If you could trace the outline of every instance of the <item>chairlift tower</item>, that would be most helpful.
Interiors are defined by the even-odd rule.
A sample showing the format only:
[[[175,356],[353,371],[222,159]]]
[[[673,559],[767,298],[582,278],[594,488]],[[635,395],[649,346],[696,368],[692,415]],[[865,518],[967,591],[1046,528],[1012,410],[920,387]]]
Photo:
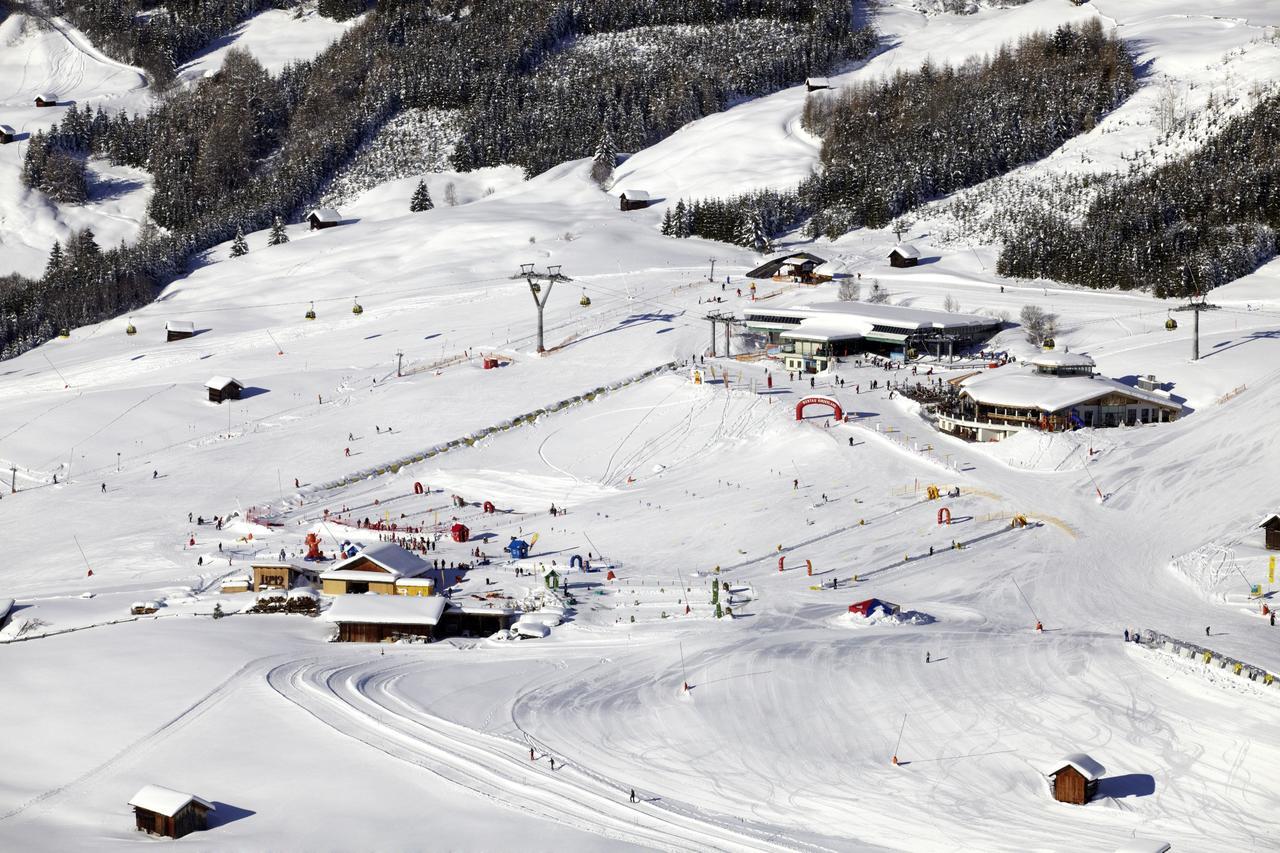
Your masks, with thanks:
[[[1171,310],[1182,311],[1193,311],[1193,319],[1192,361],[1198,361],[1200,357],[1199,337],[1200,325],[1200,315],[1202,311],[1219,309],[1219,305],[1207,303],[1205,295],[1197,293],[1193,295],[1187,304],[1175,307]]]
[[[512,278],[517,279],[526,279],[537,310],[537,352],[542,355],[545,351],[544,340],[544,309],[554,284],[558,281],[573,281],[561,272],[561,265],[548,265],[546,274],[536,272],[532,263],[521,264],[520,272]],[[544,281],[546,284],[545,289],[541,286]]]

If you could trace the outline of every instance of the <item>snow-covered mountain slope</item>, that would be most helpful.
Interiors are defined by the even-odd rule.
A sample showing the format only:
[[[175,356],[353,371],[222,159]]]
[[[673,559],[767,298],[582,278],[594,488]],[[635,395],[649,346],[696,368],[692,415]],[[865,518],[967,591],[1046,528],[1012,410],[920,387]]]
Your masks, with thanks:
[[[361,16],[338,22],[320,15],[313,7],[304,6],[297,9],[269,9],[252,17],[218,40],[199,56],[184,64],[178,75],[180,80],[193,81],[220,68],[228,51],[235,49],[248,51],[271,73],[277,73],[291,62],[310,59],[320,53],[352,26],[360,23]]]
[[[107,111],[146,111],[151,99],[142,72],[111,60],[93,47],[78,31],[59,19],[44,20],[13,13],[0,22],[0,121],[18,131],[15,142],[0,146],[0,273],[18,272],[30,276],[40,275],[55,239],[63,241],[80,229],[92,227],[101,245],[133,240],[144,218],[150,178],[141,171],[101,164],[90,166],[90,202],[81,206],[56,204],[39,192],[25,189],[19,177],[29,135],[58,121],[66,105],[90,103]],[[39,108],[33,103],[40,94],[55,96],[60,106]]]
[[[0,778],[0,848],[115,849],[138,843],[128,797],[149,782],[192,791],[216,804],[209,830],[187,840],[207,849],[712,850],[1108,851],[1135,837],[1169,840],[1180,851],[1267,850],[1280,780],[1279,687],[1123,640],[1124,630],[1154,629],[1278,673],[1276,636],[1246,584],[1269,586],[1255,518],[1277,510],[1280,461],[1268,426],[1280,415],[1280,260],[1216,292],[1201,322],[1201,360],[1190,361],[1190,316],[1144,294],[1076,290],[994,276],[992,249],[934,245],[926,223],[912,232],[923,262],[910,270],[887,266],[893,235],[871,231],[785,245],[844,260],[866,289],[876,278],[895,304],[1016,316],[1029,303],[1060,315],[1057,346],[1093,355],[1101,373],[1126,380],[1153,373],[1186,408],[1177,423],[1023,436],[989,447],[935,433],[910,402],[870,384],[921,378],[846,358],[835,375],[791,379],[776,361],[710,357],[708,311],[742,312],[752,304],[737,291],[758,256],[728,245],[662,238],[653,225],[661,210],[622,212],[575,161],[524,182],[513,169],[427,176],[436,209],[408,214],[413,177],[373,187],[342,208],[343,225],[315,232],[293,224],[285,246],[248,234],[249,254],[232,260],[225,245],[134,316],[83,328],[0,365],[0,464],[18,490],[0,497],[0,602],[17,599],[0,643],[1,721],[0,763],[23,770]],[[546,601],[541,569],[554,565],[573,585],[562,623],[541,640],[461,639],[430,645],[332,645],[329,624],[300,615],[246,614],[254,595],[217,592],[257,555],[297,554],[308,532],[330,553],[346,539],[372,546],[388,534],[349,525],[361,518],[436,531],[467,523],[472,542],[439,541],[432,575],[457,603]],[[1072,807],[1049,799],[1043,768],[1080,750],[1107,766],[1094,803]],[[753,169],[726,140],[723,160],[670,167],[720,196],[747,187]],[[956,34],[1034,15],[1094,13],[1044,2],[971,18],[911,20]],[[545,356],[535,353],[534,307],[519,267],[563,269],[547,300]],[[835,298],[837,287],[760,282],[756,307]],[[1229,579],[1191,571],[1184,554],[1241,540]],[[795,420],[796,402],[814,393],[838,399],[852,421]],[[203,383],[216,374],[243,381],[244,400],[213,405]],[[902,605],[899,618],[854,618],[848,605],[873,596]],[[990,345],[1023,358],[1036,351],[1012,325]],[[532,558],[513,563],[499,552],[510,537],[537,535]],[[680,133],[627,164],[680,159]],[[735,619],[714,619],[709,587],[724,583]],[[196,336],[166,344],[167,320],[193,321]],[[991,362],[920,365],[950,379]],[[129,621],[131,602],[155,599],[159,614]],[[928,501],[927,486],[959,487],[959,496]],[[492,561],[467,572],[447,565],[473,561],[476,547]],[[759,114],[786,122],[786,99]],[[575,553],[602,571],[566,570]],[[402,460],[472,437],[413,465]],[[925,50],[905,28],[898,49]]]

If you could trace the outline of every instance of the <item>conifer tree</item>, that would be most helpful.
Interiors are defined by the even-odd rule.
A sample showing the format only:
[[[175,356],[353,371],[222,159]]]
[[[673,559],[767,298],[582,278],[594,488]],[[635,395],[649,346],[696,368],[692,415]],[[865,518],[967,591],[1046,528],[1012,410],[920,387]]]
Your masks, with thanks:
[[[420,212],[433,209],[434,205],[427,186],[424,180],[420,180],[415,189],[411,198],[410,207],[410,212]]]
[[[237,227],[236,234],[231,246],[230,253],[231,258],[240,257],[248,253],[249,249],[241,228]]]
[[[673,236],[674,226],[674,220],[671,208],[665,210],[661,226],[661,234],[665,236]]]
[[[611,176],[616,165],[616,153],[612,136],[606,123],[602,127],[593,157],[593,161],[591,169],[591,177],[602,188]]]
[[[278,215],[274,220],[269,234],[268,245],[273,246],[284,244],[289,242],[289,238],[282,220]]]

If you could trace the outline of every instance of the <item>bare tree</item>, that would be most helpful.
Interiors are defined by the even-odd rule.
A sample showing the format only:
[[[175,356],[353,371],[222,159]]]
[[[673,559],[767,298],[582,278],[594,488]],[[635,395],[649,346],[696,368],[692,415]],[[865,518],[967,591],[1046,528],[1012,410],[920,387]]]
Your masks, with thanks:
[[[873,304],[880,304],[887,303],[889,298],[889,294],[887,290],[880,285],[878,279],[872,279],[871,285],[871,289],[866,301]]]
[[[456,187],[453,182],[446,183],[444,194],[445,202],[450,206],[456,206],[458,202]]]
[[[858,301],[861,297],[861,288],[860,281],[854,278],[845,278],[840,282],[838,292],[838,299],[842,301]]]
[[[959,312],[961,306],[958,300],[954,295],[948,294],[944,300],[943,306],[944,310],[951,313],[955,313]]]
[[[1028,341],[1038,346],[1043,345],[1046,340],[1052,338],[1055,334],[1058,315],[1045,311],[1037,305],[1024,305],[1020,314],[1020,321],[1026,331]]]

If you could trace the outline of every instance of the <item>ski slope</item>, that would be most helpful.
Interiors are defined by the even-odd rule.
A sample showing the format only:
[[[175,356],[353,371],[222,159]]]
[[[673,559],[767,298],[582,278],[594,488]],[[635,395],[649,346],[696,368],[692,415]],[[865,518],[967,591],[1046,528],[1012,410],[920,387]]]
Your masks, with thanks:
[[[886,286],[893,304],[1016,315],[1028,303],[1060,314],[1057,346],[1092,355],[1102,374],[1128,380],[1154,373],[1185,406],[1179,422],[969,444],[932,431],[912,403],[869,384],[905,376],[847,360],[834,375],[792,380],[772,362],[709,357],[707,311],[746,309],[735,289],[759,258],[734,246],[659,237],[653,209],[622,214],[576,161],[524,182],[512,169],[429,177],[434,196],[454,180],[461,204],[407,214],[413,179],[369,189],[324,232],[293,225],[283,247],[250,233],[248,255],[230,260],[224,247],[134,316],[80,328],[0,366],[0,463],[18,489],[0,496],[0,598],[18,602],[0,643],[4,691],[0,761],[20,772],[0,778],[0,846],[15,849],[119,849],[139,842],[126,800],[148,782],[194,791],[217,805],[212,828],[187,842],[218,850],[497,850],[1108,851],[1135,837],[1165,839],[1182,851],[1271,850],[1280,776],[1279,689],[1123,641],[1124,630],[1153,629],[1280,672],[1280,646],[1244,584],[1267,581],[1254,520],[1276,510],[1280,465],[1269,426],[1280,414],[1280,261],[1212,294],[1221,309],[1202,316],[1200,361],[1190,361],[1189,317],[1148,296],[998,279],[992,246],[946,247],[913,235],[927,262],[911,270],[887,267],[892,235],[862,231],[806,247]],[[441,541],[435,557],[457,564],[482,548],[491,564],[431,572],[456,603],[541,600],[540,569],[555,563],[576,599],[544,640],[473,638],[389,647],[328,644],[329,623],[300,616],[247,614],[255,596],[216,591],[260,553],[296,552],[313,531],[327,553],[348,539],[373,545],[379,535],[341,522],[365,517],[431,528],[467,523],[473,542]],[[703,120],[627,162],[643,189],[676,196],[656,178],[722,195],[799,165],[804,142],[769,172],[766,133],[752,149],[730,115],[750,107],[782,128],[799,103],[793,90]],[[925,18],[896,5],[885,9],[882,29],[899,33],[867,67],[910,67],[931,50],[966,51],[1064,15],[1112,14],[1043,1],[971,18]],[[1134,4],[1131,24],[1180,33],[1149,47],[1170,72],[1189,73],[1261,24],[1257,4],[1213,4],[1226,21]],[[1107,766],[1098,799],[1082,808],[1051,801],[1042,767],[1080,750]],[[538,356],[524,263],[563,266],[546,306],[546,354]],[[584,394],[575,403],[395,471],[390,463]],[[780,305],[834,298],[835,286],[763,285],[760,299]],[[796,422],[795,402],[813,393],[834,396],[853,420],[835,425],[815,407]],[[873,595],[903,606],[899,620],[850,617],[847,606]],[[243,401],[207,403],[205,380],[230,374],[248,386]],[[1026,358],[1035,350],[1012,324],[990,346]],[[531,557],[515,564],[500,553],[509,537],[538,535]],[[1226,547],[1239,574],[1187,570]],[[165,321],[192,320],[197,336],[166,344]],[[734,618],[715,619],[710,584],[719,582]],[[718,126],[725,157],[697,165]],[[573,555],[591,555],[600,572],[567,571]],[[128,616],[138,599],[163,602],[155,616]],[[926,486],[959,487],[959,497],[928,501]],[[187,516],[230,517],[222,531]],[[484,354],[509,362],[485,371]]]

